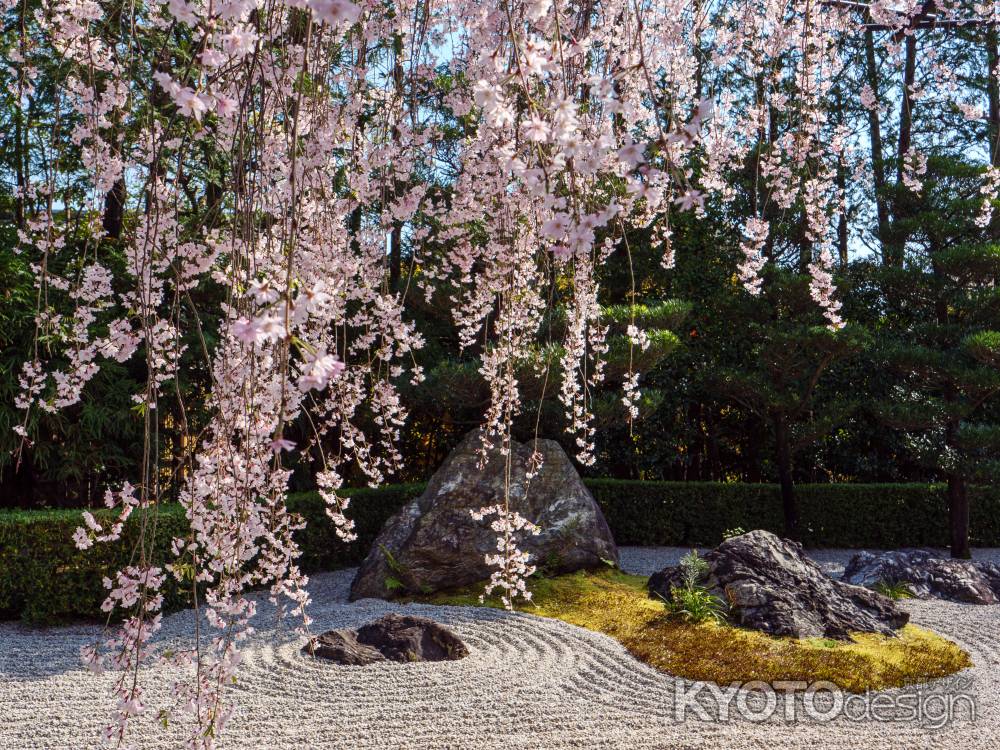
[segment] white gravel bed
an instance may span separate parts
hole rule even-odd
[[[360,624],[393,609],[431,616],[453,628],[467,642],[472,655],[457,662],[342,667],[312,660],[299,653],[304,639],[271,618],[263,605],[237,684],[230,690],[239,714],[226,729],[219,747],[235,750],[405,749],[534,750],[573,748],[713,748],[961,750],[1000,748],[1000,646],[1000,606],[981,607],[940,602],[905,602],[914,622],[949,636],[969,652],[975,665],[955,679],[930,684],[925,692],[963,690],[975,696],[975,720],[965,712],[940,729],[930,720],[857,721],[846,717],[822,722],[804,715],[800,698],[790,707],[779,699],[777,710],[764,722],[734,716],[719,722],[713,709],[705,719],[690,713],[680,721],[675,710],[677,690],[691,685],[637,662],[613,639],[554,620],[484,609],[393,605],[371,599],[348,604],[346,595],[353,570],[317,575],[312,582],[314,632]],[[96,737],[106,712],[107,690],[112,676],[92,676],[79,665],[78,649],[100,631],[90,626],[31,629],[16,623],[0,623],[0,750],[76,750],[98,746]],[[156,666],[146,703],[153,707],[136,725],[135,746],[144,750],[180,748],[179,736],[155,725],[156,707],[168,703],[163,687],[176,672]],[[675,548],[621,548],[623,568],[643,575],[674,561],[687,550]],[[168,649],[187,642],[194,620],[190,611],[167,617],[157,646]],[[827,550],[815,556],[829,569],[841,568],[851,552]],[[795,711],[795,720],[784,719],[786,709]],[[996,549],[983,555],[1000,559]]]

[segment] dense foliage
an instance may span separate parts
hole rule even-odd
[[[611,480],[586,480],[587,486],[599,502],[619,543],[646,546],[669,545],[717,545],[732,529],[763,529],[783,534],[783,517],[780,486],[773,484],[723,484],[711,482],[670,482]],[[950,542],[947,525],[943,521],[947,514],[947,486],[937,485],[892,483],[888,484],[802,484],[797,487],[802,523],[802,541],[806,546],[886,549],[919,546],[942,547]],[[1000,490],[992,486],[969,487],[972,513],[971,523],[973,544],[980,546],[1000,546]]]
[[[102,582],[108,572],[128,565],[129,545],[101,546],[81,551],[72,542],[73,531],[79,524],[79,513],[66,510],[43,511],[0,511],[0,617],[49,624],[76,618],[102,618],[101,604],[108,593]],[[601,506],[617,542],[625,545],[712,546],[738,528],[782,531],[780,488],[773,484],[725,484],[710,482],[668,482],[617,480],[585,480]],[[909,484],[799,485],[804,539],[809,546],[860,548],[939,547],[949,542],[947,530],[941,521],[947,507],[947,486]],[[307,522],[295,535],[302,548],[301,565],[307,573],[356,565],[364,558],[386,519],[423,490],[421,483],[372,489],[347,490],[359,539],[347,545],[338,539],[326,514],[324,500],[313,491],[290,495],[290,508]],[[975,545],[1000,547],[1000,488],[972,487],[972,538]],[[187,532],[187,522],[180,504],[165,504],[158,510],[152,559],[167,561],[171,538]],[[165,590],[167,610],[184,605],[192,582],[172,580]],[[130,542],[137,534],[136,523],[130,522],[122,536]],[[100,522],[110,519],[107,511],[94,511]]]

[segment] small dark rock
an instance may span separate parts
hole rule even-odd
[[[390,613],[380,619],[356,629],[341,629],[328,631],[311,640],[302,650],[306,654],[348,665],[365,665],[383,661],[411,662],[457,660],[469,655],[468,647],[451,631],[428,618]]]
[[[708,569],[704,582],[705,587],[729,605],[730,619],[736,624],[776,636],[845,638],[852,632],[871,632],[890,635],[908,622],[909,615],[890,599],[868,589],[839,582],[827,577],[818,566],[804,555],[800,544],[780,538],[770,532],[759,530],[728,539],[704,556]],[[683,574],[679,567],[669,567],[651,577],[648,584],[650,595],[671,599],[671,588],[682,586]]]
[[[905,583],[917,598],[937,598],[956,602],[980,604],[996,604],[1000,599],[1000,565],[947,558],[932,550],[915,549],[880,553],[862,552],[855,555],[848,564],[842,577],[843,582],[871,588],[880,583]]]

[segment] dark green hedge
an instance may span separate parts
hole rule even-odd
[[[130,519],[119,542],[98,544],[85,551],[78,550],[72,540],[73,531],[83,523],[80,510],[54,510],[50,511],[0,511],[0,619],[20,618],[31,623],[50,623],[76,618],[99,618],[107,592],[102,583],[103,578],[132,563],[140,525]],[[306,572],[355,565],[363,558],[385,520],[408,500],[421,492],[424,485],[397,485],[377,490],[359,489],[346,491],[351,498],[350,515],[355,520],[358,540],[348,545],[336,538],[322,499],[314,493],[294,494],[289,499],[289,507],[304,517],[308,525],[297,534],[304,553],[299,563]],[[151,558],[157,563],[165,562],[172,538],[186,535],[188,526],[181,505],[162,505],[157,511]],[[189,593],[168,577],[165,595],[165,610],[177,609],[189,600]],[[94,510],[98,522],[111,517],[107,510]]]
[[[599,479],[586,482],[601,506],[619,545],[717,545],[725,531],[739,527],[747,530],[761,528],[781,533],[783,528],[779,488],[775,485],[728,484],[701,482],[645,482]],[[946,487],[941,485],[895,484],[826,484],[796,486],[803,524],[803,542],[807,547],[892,548],[919,546],[947,547],[948,539]],[[992,487],[970,488],[972,546],[1000,547],[1000,489]]]
[[[56,511],[0,511],[0,613],[6,617],[19,616],[28,622],[45,623],[76,617],[96,617],[101,615],[100,606],[108,593],[102,584],[103,578],[130,564],[139,530],[139,523],[127,523],[120,541],[108,544],[99,544],[86,551],[77,550],[72,538],[75,529],[83,524],[80,511],[60,510]],[[186,534],[187,524],[182,508],[177,505],[162,507],[157,515],[152,547],[161,555],[169,548],[172,537]],[[166,606],[175,606],[183,597],[183,593],[171,587],[166,593]],[[95,518],[103,525],[112,515],[107,511],[94,511]]]
[[[0,511],[0,619],[17,618],[39,623],[100,615],[100,605],[106,594],[101,579],[130,563],[139,525],[128,524],[122,541],[78,551],[72,541],[73,531],[82,524],[79,510],[59,511]],[[781,530],[780,497],[776,485],[758,485],[587,480],[587,484],[601,505],[617,542],[622,545],[714,545],[732,528]],[[947,508],[944,486],[835,484],[797,486],[806,546],[889,548],[911,546],[947,546]],[[349,491],[352,500],[349,514],[355,521],[359,539],[348,545],[336,538],[321,499],[313,492],[290,496],[289,506],[308,522],[297,538],[303,550],[301,565],[306,572],[356,565],[364,557],[385,520],[424,488],[420,484]],[[981,487],[970,489],[974,546],[1000,546],[1000,489]],[[160,508],[154,536],[154,560],[163,561],[171,538],[185,535],[187,526],[182,509],[175,505]],[[182,605],[189,595],[171,582],[166,594],[168,610]]]
[[[304,517],[307,526],[298,533],[297,539],[303,552],[299,564],[305,572],[328,570],[357,565],[364,559],[385,522],[409,500],[419,495],[424,489],[425,484],[390,485],[379,489],[353,489],[346,492],[352,500],[346,514],[354,521],[358,539],[348,544],[336,537],[332,522],[326,514],[326,504],[317,493],[301,493],[293,495],[288,499],[290,508]]]

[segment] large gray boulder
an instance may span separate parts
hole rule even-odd
[[[484,562],[487,555],[497,554],[497,534],[490,527],[490,518],[476,521],[469,512],[504,502],[505,458],[497,447],[487,452],[485,465],[480,468],[482,441],[480,430],[469,433],[432,477],[425,492],[405,506],[385,524],[354,579],[350,595],[352,600],[366,597],[385,598],[407,593],[428,593],[489,579],[493,569]],[[518,547],[532,556],[532,563],[551,575],[618,562],[618,551],[601,510],[559,444],[550,440],[538,440],[532,445],[516,443],[512,444],[509,498],[511,509],[542,528],[537,535],[523,534]],[[528,482],[526,475],[534,451],[541,455],[541,468]]]
[[[868,589],[835,581],[823,573],[819,566],[804,555],[801,545],[763,530],[758,530],[728,539],[704,556],[708,568],[703,585],[729,605],[729,617],[735,624],[762,631],[775,636],[845,638],[852,632],[871,632],[890,635],[908,622],[909,615],[890,599]],[[683,571],[678,567],[669,567],[651,577],[648,584],[651,595],[671,600],[673,587],[683,586]]]
[[[914,549],[878,553],[860,552],[849,561],[841,580],[854,585],[873,587],[881,583],[904,583],[917,598],[936,598],[965,603],[984,604],[996,604],[1000,599],[1000,565],[947,558],[932,550]]]
[[[377,620],[355,629],[341,629],[328,631],[310,640],[302,650],[306,654],[345,665],[361,666],[386,661],[413,662],[455,660],[463,658],[469,654],[468,649],[456,634],[432,620],[420,617],[390,613]]]

